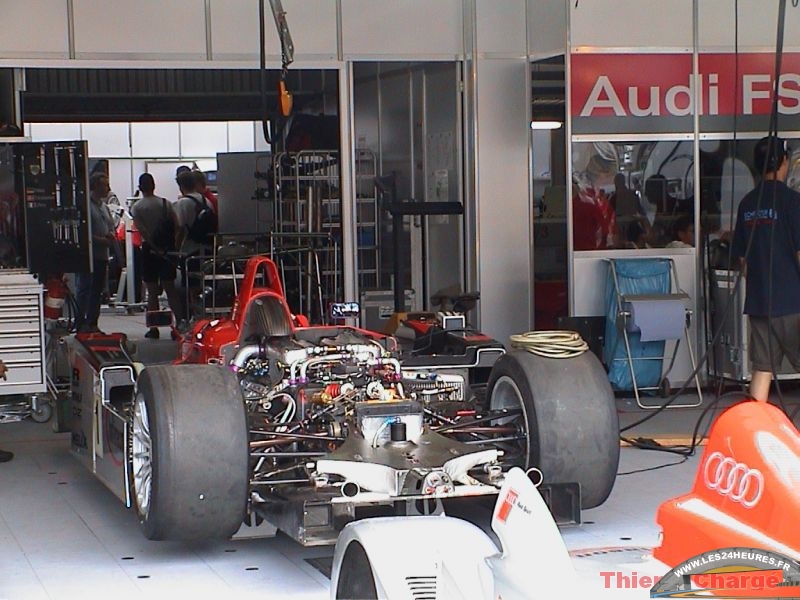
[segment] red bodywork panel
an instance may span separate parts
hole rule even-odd
[[[778,407],[764,402],[744,401],[725,410],[713,424],[692,489],[689,493],[664,502],[658,509],[656,520],[662,531],[662,542],[654,551],[654,557],[672,568],[705,552],[728,547],[758,548],[775,551],[795,559],[800,559],[800,529],[797,525],[797,516],[800,511],[800,435],[794,425]]]
[[[240,289],[229,317],[199,320],[189,333],[185,335],[181,347],[180,357],[174,362],[179,363],[207,364],[219,360],[221,355],[221,348],[226,345],[238,343],[240,333],[248,307],[254,299],[264,296],[274,296],[280,298],[285,308],[287,316],[294,324],[301,325],[308,322],[304,317],[298,318],[291,315],[285,299],[277,267],[269,257],[257,256],[250,259],[247,263]]]
[[[247,264],[242,284],[229,317],[199,320],[184,337],[181,345],[180,356],[176,359],[175,364],[205,364],[219,362],[222,356],[221,349],[226,345],[239,343],[240,335],[249,306],[254,300],[267,296],[279,298],[285,310],[293,333],[299,329],[313,329],[304,315],[293,315],[286,302],[277,267],[269,257],[258,256],[250,259]],[[355,328],[351,328],[377,340],[385,338],[384,335]]]

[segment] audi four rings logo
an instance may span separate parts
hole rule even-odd
[[[724,455],[718,451],[714,451],[707,460],[704,469],[704,481],[707,487],[732,500],[740,503],[747,508],[751,508],[759,502],[764,490],[764,477],[760,470],[753,468]]]

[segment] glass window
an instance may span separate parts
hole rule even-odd
[[[739,203],[746,193],[754,188],[761,175],[754,166],[753,151],[758,139],[735,139],[701,140],[700,149],[701,191],[701,220],[703,231],[712,234],[729,232],[733,230]],[[787,139],[790,150],[790,166],[786,182],[789,187],[800,192],[800,139]]]
[[[572,147],[573,178],[572,183],[573,236],[574,250],[579,251],[676,247],[690,247],[694,239],[694,188],[693,171],[694,163],[693,144],[691,140],[661,140],[629,142],[573,142]]]

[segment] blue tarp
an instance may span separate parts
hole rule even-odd
[[[618,290],[621,295],[632,294],[668,294],[671,290],[671,260],[656,258],[649,259],[612,259],[617,275]],[[607,267],[606,290],[605,289],[606,325],[604,347],[604,361],[609,370],[608,376],[613,388],[620,391],[633,391],[633,385],[622,332],[617,327],[617,317],[619,309],[610,263]],[[661,378],[665,345],[665,341],[655,341],[641,342],[641,333],[628,333],[631,355],[638,388],[658,386]]]

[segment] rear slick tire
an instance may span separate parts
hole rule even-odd
[[[601,505],[608,497],[614,485],[619,461],[619,424],[613,391],[604,368],[593,352],[585,352],[576,357],[557,359],[544,357],[522,350],[513,350],[500,358],[494,365],[488,381],[487,395],[491,409],[522,409],[522,421],[526,434],[527,447],[523,453],[523,470],[535,467],[542,471],[544,483],[579,483],[581,492],[581,508],[586,509]]]
[[[230,538],[242,524],[245,514],[249,482],[248,432],[245,408],[236,376],[222,367],[206,365],[157,365],[146,368],[138,378],[134,404],[132,477],[134,498],[143,532],[148,539],[198,541]]]

